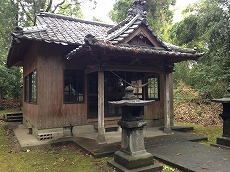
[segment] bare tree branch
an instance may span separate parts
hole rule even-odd
[[[60,6],[61,9],[66,9],[70,7],[72,5],[70,4],[69,4],[65,7]]]
[[[46,12],[48,12],[51,8],[52,4],[52,0],[50,0],[48,5],[45,11]]]
[[[63,1],[59,3],[55,6],[54,5],[54,9],[52,11],[53,14],[57,9],[59,7],[65,3],[65,0],[63,0]]]
[[[34,22],[33,18],[29,15],[21,1],[19,1],[20,5],[22,8],[22,9],[28,18],[31,22]]]

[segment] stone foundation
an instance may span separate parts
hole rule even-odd
[[[24,126],[28,129],[28,134],[31,134],[35,136],[35,138],[36,138],[41,141],[44,140],[56,140],[62,138],[70,137],[74,136],[75,137],[80,135],[83,134],[97,133],[97,132],[94,127],[94,125],[90,125],[74,126],[61,127],[57,128],[42,129],[38,129],[35,127],[28,121],[24,118],[23,121]]]

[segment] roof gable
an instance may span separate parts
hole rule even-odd
[[[157,37],[154,33],[148,26],[148,25],[146,17],[147,12],[143,11],[143,6],[145,2],[140,0],[136,0],[133,4],[132,8],[129,10],[128,17],[123,21],[117,25],[115,26],[107,32],[108,34],[106,38],[105,37],[105,41],[108,41],[113,44],[121,44],[121,43],[140,46],[147,46],[156,47],[160,48],[167,49],[167,48],[161,40],[157,38]]]
[[[159,48],[165,48],[162,42],[161,42],[152,34],[151,30],[148,29],[145,25],[141,25],[132,33],[124,39],[123,43],[126,43],[131,45],[142,46],[152,47]]]
[[[127,44],[134,46],[136,45],[137,46],[144,46],[151,47],[155,47],[155,46],[148,38],[143,32],[141,32],[139,33],[133,37],[127,42],[126,40]]]

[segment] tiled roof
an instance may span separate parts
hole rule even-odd
[[[36,40],[41,41],[58,43],[63,44],[82,44],[84,43],[84,39],[87,34],[91,34],[100,37],[106,34],[108,30],[112,28],[112,25],[109,25],[97,22],[88,21],[80,19],[73,18],[60,15],[43,12],[40,12],[42,13],[36,15],[36,26],[24,28],[15,32],[13,35],[18,38],[22,38],[32,40]]]
[[[168,49],[175,52],[189,53],[194,54],[196,53],[196,48],[193,49],[185,48],[180,47],[166,42],[164,42],[164,45],[167,46]]]
[[[141,57],[145,58],[143,57],[150,55],[152,56],[153,54],[155,58],[158,58],[159,56],[163,57],[173,57],[173,62],[178,62],[186,60],[196,60],[203,56],[203,53],[193,53],[174,51],[169,51],[167,50],[154,48],[146,47],[132,46],[124,44],[119,44],[115,45],[110,43],[110,42],[101,41],[97,41],[95,42],[90,44],[90,46],[100,49],[106,50],[111,52],[115,51],[124,52],[129,52],[135,54],[142,54],[146,55]],[[72,51],[66,56],[67,58],[68,59],[75,54],[81,51],[84,51],[84,49],[87,49],[89,45],[84,45],[86,46],[81,46],[76,49]]]
[[[84,40],[87,35],[91,35],[95,36],[99,40],[104,40],[113,44],[117,44],[122,43],[123,40],[131,34],[138,28],[143,24],[148,29],[159,43],[167,50],[171,51],[175,51],[191,53],[195,53],[194,50],[184,49],[171,44],[166,43],[161,41],[148,26],[146,19],[146,13],[138,11],[137,13],[131,11],[126,19],[122,22],[115,26],[106,24],[69,17],[64,16],[45,12],[40,12],[42,13],[36,15],[36,24],[35,26],[18,29],[13,33],[14,37],[26,39],[31,40],[44,41],[50,43],[54,43],[66,45],[71,44],[84,45],[85,41]]]
[[[36,25],[32,27],[21,28],[17,27],[15,32],[13,33],[14,39],[9,53],[7,62],[8,66],[14,65],[13,59],[17,58],[18,52],[14,50],[14,46],[13,42],[20,42],[20,46],[25,45],[20,40],[27,40],[44,41],[44,42],[68,45],[73,44],[76,48],[69,53],[66,57],[70,58],[80,51],[84,50],[88,46],[96,46],[99,48],[113,49],[114,50],[124,52],[132,52],[136,50],[137,53],[157,55],[172,56],[176,56],[187,57],[184,59],[197,59],[203,54],[196,53],[196,50],[182,48],[171,44],[166,43],[161,41],[148,26],[146,17],[146,13],[143,9],[144,1],[140,0],[135,0],[132,7],[129,11],[128,17],[123,21],[115,26],[93,21],[88,21],[80,19],[44,12],[36,15]],[[158,45],[157,47],[133,47],[132,45],[124,46],[124,40],[130,36],[141,27],[146,28],[148,33],[150,33],[156,41]]]
[[[102,48],[119,51],[124,52],[134,52],[142,54],[150,54],[160,56],[178,56],[185,57],[189,60],[196,60],[203,55],[199,53],[192,49],[183,48],[167,43],[161,41],[148,26],[146,16],[146,12],[143,11],[143,7],[144,1],[136,0],[133,4],[132,8],[129,11],[128,17],[123,21],[109,30],[108,29],[107,35],[105,35],[103,39],[98,38],[94,35],[87,35],[86,40],[85,38],[86,43],[80,46],[69,53],[66,57],[69,59],[73,56],[80,51],[84,50],[84,46],[97,46],[98,48]],[[123,44],[125,39],[137,30],[140,26],[144,26],[152,35],[158,42],[162,46],[158,47],[149,47],[126,45]]]

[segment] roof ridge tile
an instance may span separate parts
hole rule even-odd
[[[92,21],[78,18],[68,16],[60,15],[62,14],[57,14],[46,12],[41,12],[37,14],[36,13],[36,17],[45,17],[56,18],[66,20],[74,21],[88,24],[96,25],[100,25],[106,27],[112,27],[115,25],[109,24],[108,24],[96,21]]]

